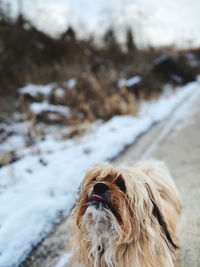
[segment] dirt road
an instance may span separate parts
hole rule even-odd
[[[188,106],[187,101],[174,111],[173,115],[169,118],[161,123],[154,126],[150,131],[139,138],[136,143],[125,150],[118,158],[114,160],[115,163],[124,162],[126,163],[140,160],[144,158],[154,158],[165,161],[169,167],[179,190],[183,205],[183,212],[180,227],[180,236],[182,248],[180,253],[180,257],[182,261],[181,267],[200,267],[200,107],[200,100],[196,100],[192,106]],[[28,258],[20,267],[55,267],[61,256],[65,253],[65,249],[69,233],[70,224],[66,218],[61,224],[57,226],[54,232],[38,246]],[[190,112],[192,109],[193,113]]]
[[[129,162],[143,158],[148,158],[150,157],[165,161],[169,168],[179,190],[183,206],[183,212],[179,230],[182,248],[180,252],[181,267],[200,267],[200,100],[196,100],[195,106],[190,107],[195,112],[190,116],[187,115],[182,117],[179,110],[166,123],[166,121],[152,128],[150,132],[138,140],[136,147],[130,147],[124,154],[117,158],[116,162]]]

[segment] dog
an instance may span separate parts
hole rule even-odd
[[[73,228],[71,236],[70,247],[72,257],[70,266],[77,263],[87,267],[174,267],[176,260],[176,251],[179,247],[179,243],[176,231],[177,225],[181,212],[181,204],[178,192],[168,170],[163,163],[154,161],[145,161],[129,166],[116,167],[109,164],[99,163],[89,168],[81,184],[78,199],[71,217],[73,224]]]

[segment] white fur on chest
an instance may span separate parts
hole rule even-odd
[[[84,241],[91,242],[91,248],[88,256],[89,256],[90,260],[94,263],[94,266],[98,266],[105,267],[103,266],[113,267],[114,258],[115,254],[112,237],[115,231],[114,225],[111,223],[113,222],[112,213],[106,210],[102,209],[97,209],[93,206],[89,206],[86,211],[82,221],[82,226],[84,230]]]

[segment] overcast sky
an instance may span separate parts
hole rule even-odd
[[[191,44],[194,46],[200,45],[200,0],[113,0],[21,0],[23,3],[23,12],[37,27],[51,34],[55,35],[60,33],[66,29],[69,24],[75,26],[81,36],[91,33],[101,35],[110,24],[119,30],[119,37],[122,41],[122,32],[126,25],[131,25],[135,33],[135,38],[138,44],[146,45],[164,45],[175,44],[179,47],[185,47]],[[12,7],[12,13],[17,14],[17,4],[19,0],[2,0],[5,2],[10,2]]]

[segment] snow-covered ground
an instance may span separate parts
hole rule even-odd
[[[27,148],[23,158],[9,166],[4,166],[0,170],[0,266],[5,267],[14,267],[20,264],[31,250],[52,228],[54,223],[59,221],[63,214],[68,214],[76,198],[77,189],[84,174],[89,165],[101,161],[108,161],[116,156],[128,145],[134,142],[138,136],[147,131],[153,124],[162,120],[169,116],[173,109],[184,100],[192,102],[195,98],[200,96],[200,83],[197,81],[177,89],[175,92],[165,94],[157,100],[143,103],[136,118],[129,115],[123,116],[115,116],[107,122],[94,124],[91,131],[77,141],[72,139],[64,141],[58,141],[50,135],[44,141],[40,140],[37,144],[37,148],[40,153],[32,154],[27,152],[33,148]]]

